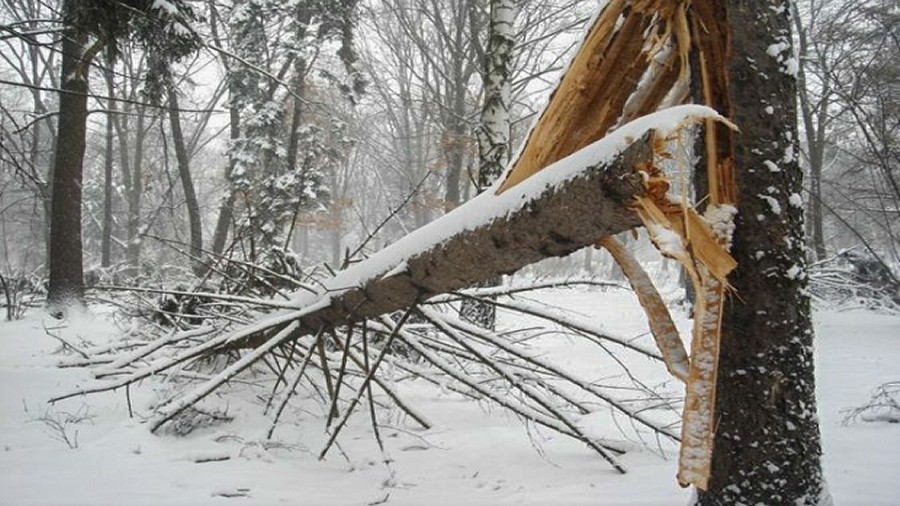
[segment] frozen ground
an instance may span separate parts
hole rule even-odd
[[[582,445],[548,433],[528,433],[517,420],[499,411],[424,387],[405,386],[402,391],[436,426],[428,432],[413,431],[400,420],[388,421],[394,428],[384,428],[390,464],[384,464],[363,417],[339,439],[346,458],[334,451],[324,463],[314,457],[324,444],[320,417],[300,414],[296,426],[280,426],[278,446],[263,446],[265,425],[249,390],[227,400],[235,422],[196,432],[185,438],[151,435],[139,418],[129,419],[124,392],[70,400],[51,407],[44,402],[49,396],[69,391],[88,376],[85,370],[57,368],[59,342],[48,336],[43,328],[60,324],[35,313],[25,320],[0,325],[0,504],[123,505],[384,504],[398,505],[527,504],[542,505],[685,504],[690,494],[675,485],[675,460],[661,457],[658,450],[635,448],[622,459],[631,471],[622,477]],[[863,312],[822,312],[816,313],[819,392],[826,472],[836,505],[900,505],[900,425],[863,423],[842,426],[842,409],[862,403],[877,384],[900,379],[900,317]],[[542,298],[564,307],[594,316],[612,331],[635,336],[644,332],[641,312],[630,294],[576,291],[543,292]],[[77,343],[80,337],[99,344],[116,336],[116,329],[101,317],[83,316],[52,332]],[[564,341],[545,338],[540,347],[572,369],[603,375],[603,362]],[[152,388],[132,390],[136,412],[149,402]],[[595,427],[598,431],[615,436],[615,427]],[[596,424],[613,423],[598,417]]]

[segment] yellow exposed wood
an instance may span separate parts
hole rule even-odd
[[[694,310],[694,327],[685,402],[682,421],[682,441],[677,481],[684,486],[693,485],[702,490],[706,490],[711,470],[711,460],[714,442],[715,398],[723,305],[728,287],[727,275],[738,266],[733,257],[728,253],[726,239],[718,237],[708,222],[690,206],[672,200],[668,197],[669,183],[656,166],[652,164],[638,168],[646,174],[647,195],[637,197],[635,208],[654,242],[663,254],[677,260],[688,272],[697,295]],[[651,144],[657,157],[669,158],[666,148],[666,138],[655,137]],[[708,167],[713,179],[720,165],[713,164]],[[680,245],[671,245],[673,235],[681,240]],[[724,124],[729,130],[736,127],[725,120]],[[707,132],[719,127],[707,124]]]
[[[668,370],[672,375],[684,382],[688,380],[689,360],[678,331],[664,302],[652,282],[649,276],[630,252],[615,237],[606,237],[599,240],[597,245],[607,249],[618,264],[629,281],[647,315],[651,331]]]
[[[721,318],[727,283],[727,276],[737,265],[706,221],[691,208],[660,198],[651,191],[647,197],[638,197],[636,210],[650,233],[651,238],[664,254],[678,261],[689,273],[697,295],[694,310],[694,324],[685,403],[682,421],[682,441],[677,479],[682,486],[693,485],[702,490],[707,488],[711,468],[715,423],[715,398],[720,340]],[[682,238],[683,249],[674,249],[660,244],[659,228],[675,233]]]
[[[682,441],[679,459],[678,481],[683,486],[693,485],[702,490],[707,490],[712,470],[712,457],[714,448],[716,415],[716,393],[722,320],[727,282],[722,274],[734,268],[733,260],[717,253],[710,243],[725,249],[729,248],[728,239],[704,232],[697,237],[698,223],[702,229],[703,220],[694,213],[686,213],[685,230],[695,244],[702,244],[696,248],[701,289],[697,291],[690,370],[682,422]],[[697,58],[701,90],[704,104],[714,108],[725,117],[733,118],[729,96],[729,76],[726,64],[730,50],[730,39],[727,13],[722,2],[714,0],[693,0],[691,10],[692,45]],[[718,123],[706,122],[704,130],[706,169],[710,206],[736,205],[738,200],[734,161],[734,133]],[[701,253],[707,257],[701,260]]]
[[[613,0],[604,7],[570,65],[540,118],[528,136],[524,147],[498,190],[501,193],[552,163],[569,155],[604,136],[616,123],[627,100],[638,86],[641,77],[651,64],[644,53],[644,36],[651,21],[651,16],[634,12],[625,0]]]
[[[701,280],[701,288],[698,292],[695,304],[694,325],[689,378],[687,383],[685,403],[682,421],[682,437],[677,478],[682,486],[694,485],[701,490],[707,490],[710,475],[715,429],[715,406],[722,311],[726,287],[701,266],[698,269]]]
[[[670,92],[679,78],[677,67],[680,67],[679,61],[680,57],[677,51],[668,49],[663,51],[660,59],[654,58],[651,62],[649,70],[650,78],[647,84],[636,91],[628,101],[623,111],[620,123],[626,123],[657,110],[659,106]]]
[[[727,275],[737,267],[737,263],[721,243],[706,220],[699,215],[692,207],[687,207],[684,213],[683,219],[671,221],[673,228],[688,240],[691,253],[697,262],[707,268],[712,276],[721,282],[727,284]]]

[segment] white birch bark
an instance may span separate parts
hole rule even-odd
[[[515,37],[514,27],[516,11],[516,6],[514,0],[490,0],[489,38],[485,64],[484,101],[481,116],[481,126],[478,132],[479,158],[480,162],[478,184],[480,191],[490,185],[503,171],[510,158],[510,122],[511,78]]]

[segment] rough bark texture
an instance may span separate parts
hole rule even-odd
[[[83,263],[81,221],[82,182],[87,112],[87,91],[86,66],[82,69],[84,35],[76,29],[70,28],[64,32],[62,51],[62,71],[58,126],[58,135],[52,170],[53,185],[52,190],[49,259],[49,277],[48,300],[51,307],[59,310],[68,305],[83,300]],[[63,10],[67,12],[73,7],[67,4]]]
[[[339,326],[405,308],[434,296],[467,287],[494,276],[514,272],[527,265],[549,257],[564,256],[593,243],[599,238],[615,234],[640,225],[640,220],[630,207],[636,196],[644,193],[643,179],[633,168],[651,162],[652,152],[648,139],[638,140],[607,167],[595,167],[585,171],[583,175],[559,187],[549,188],[526,208],[482,227],[459,234],[440,245],[408,260],[405,271],[370,280],[359,288],[354,288],[336,295],[328,306],[301,316],[297,335]],[[255,335],[232,344],[239,347],[258,346],[267,336]]]
[[[729,279],[738,294],[726,304],[723,319],[717,405],[718,419],[709,489],[697,498],[700,505],[741,504],[817,504],[824,488],[820,464],[821,449],[816,415],[812,344],[813,335],[804,269],[802,207],[797,204],[802,185],[797,156],[795,80],[791,73],[789,6],[786,0],[771,0],[759,3],[731,0],[721,3],[706,0],[694,2],[694,7],[726,10],[707,21],[720,26],[711,30],[726,59],[709,66],[724,75],[731,118],[742,131],[734,139],[735,183],[740,200],[732,253],[739,266]]]

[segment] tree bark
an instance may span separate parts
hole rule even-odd
[[[86,36],[77,29],[69,27],[64,33],[62,48],[62,69],[59,105],[58,133],[52,171],[51,224],[50,230],[48,303],[53,311],[60,311],[72,304],[80,304],[84,296],[81,218],[83,164],[86,140],[87,100],[87,66],[83,59]],[[68,13],[73,7],[67,3],[62,9]]]
[[[101,267],[107,267],[111,266],[111,243],[113,223],[113,173],[114,139],[113,130],[114,116],[117,112],[117,101],[113,99],[114,92],[113,71],[114,60],[111,48],[108,52],[107,63],[108,67],[105,72],[105,79],[109,96],[107,103],[106,140],[104,159],[104,199],[101,246]]]
[[[792,65],[789,1],[771,0],[760,3],[704,0],[694,2],[693,9],[707,29],[705,37],[724,61],[706,60],[724,86],[712,104],[736,123],[741,132],[733,137],[734,182],[739,203],[732,253],[739,265],[728,279],[736,291],[724,308],[717,389],[717,424],[709,489],[698,496],[699,505],[750,504],[817,505],[825,489],[820,464],[821,447],[816,411],[811,322],[803,243],[802,205],[798,204],[802,174],[797,160],[796,89]],[[772,54],[772,47],[783,48]]]
[[[205,271],[201,258],[203,254],[202,226],[199,205],[192,178],[187,150],[181,126],[178,101],[176,92],[171,87],[167,90],[169,106],[169,116],[179,174],[186,203],[190,230],[190,250],[192,271],[198,276],[202,276]]]
[[[460,233],[426,251],[407,259],[403,270],[359,281],[358,287],[323,297],[330,297],[329,304],[297,315],[300,325],[295,334],[312,333],[377,316],[410,306],[436,295],[464,288],[498,275],[512,273],[525,266],[549,257],[564,256],[593,243],[600,238],[640,226],[641,222],[630,206],[636,196],[644,194],[643,178],[634,168],[650,163],[653,157],[648,135],[635,141],[614,160],[604,166],[590,167],[577,178],[558,186],[550,186],[521,210],[498,219],[486,225]],[[263,343],[271,331],[280,329],[283,324],[260,327],[266,330],[228,344],[232,347],[254,347]]]
[[[492,184],[500,175],[510,160],[510,113],[513,49],[515,42],[514,22],[516,5],[512,0],[491,0],[490,5],[490,14],[487,52],[485,59],[484,99],[481,115],[481,126],[478,131],[479,164],[478,181],[478,189],[479,193]]]
[[[213,239],[212,252],[216,255],[222,254],[228,234],[232,224],[235,200],[235,191],[231,179],[231,175],[235,167],[235,159],[230,156],[226,172],[226,195],[221,204],[217,220]],[[229,124],[230,140],[233,142],[240,137],[240,117],[238,109],[234,104],[229,107]]]

